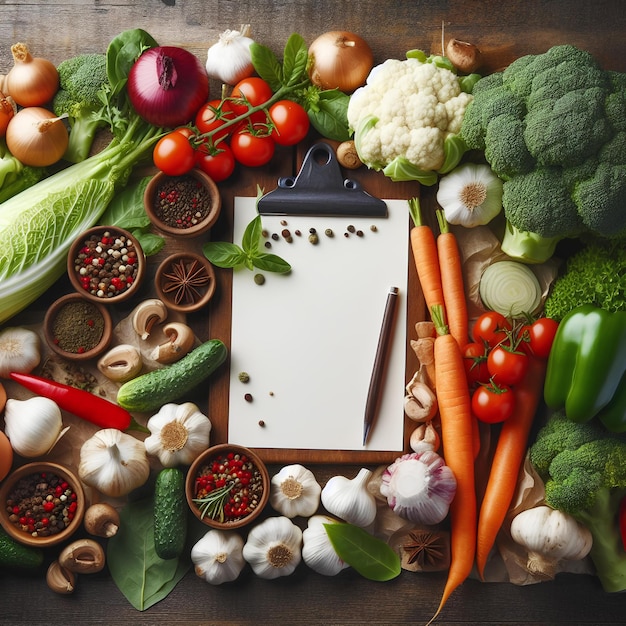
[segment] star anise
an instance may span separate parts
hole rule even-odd
[[[171,271],[163,274],[165,281],[163,285],[163,293],[173,293],[174,304],[192,304],[202,297],[202,288],[208,284],[210,277],[205,267],[196,260],[186,261],[182,259],[171,264]]]
[[[414,530],[409,532],[409,537],[408,542],[403,545],[403,550],[408,553],[407,564],[415,564],[421,568],[434,566],[443,559],[446,551],[443,538],[440,533],[426,530]]]

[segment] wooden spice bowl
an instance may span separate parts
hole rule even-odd
[[[158,230],[176,237],[194,237],[206,233],[218,219],[221,209],[221,196],[215,182],[205,173],[197,168],[194,168],[182,176],[170,176],[161,171],[155,174],[149,182],[144,193],[144,207],[151,222]]]
[[[88,300],[108,305],[125,301],[134,295],[139,289],[146,271],[146,260],[142,247],[130,232],[115,226],[99,225],[85,231],[75,239],[69,250],[67,260],[67,270],[69,278],[75,290]],[[103,272],[104,276],[97,276],[98,272]]]
[[[191,252],[179,252],[168,256],[158,267],[155,274],[155,287],[158,297],[169,309],[180,312],[192,312],[204,307],[212,298],[216,289],[216,280],[214,268],[207,258],[199,254]]]
[[[65,359],[77,361],[85,361],[101,355],[109,346],[112,340],[113,328],[112,318],[107,308],[102,303],[89,301],[79,293],[71,293],[61,297],[54,302],[47,311],[44,319],[43,330],[46,342],[52,351]],[[62,328],[63,337],[59,336]]]
[[[266,466],[257,454],[250,449],[233,444],[219,444],[209,448],[198,456],[188,470],[185,488],[188,505],[195,516],[203,523],[212,528],[226,530],[237,529],[247,525],[259,517],[268,502],[270,493],[270,477]],[[203,514],[200,508],[202,505],[194,501],[197,497],[197,481],[205,471],[211,471],[216,462],[220,467],[218,473],[222,474],[227,470],[221,469],[226,458],[231,463],[246,460],[243,470],[245,476],[248,471],[253,472],[248,488],[256,494],[248,496],[250,500],[256,499],[255,506],[241,515],[233,514],[232,519],[228,519],[226,511],[224,520],[220,521],[217,515]],[[228,497],[234,495],[237,485],[229,492]],[[230,485],[228,477],[225,484]]]
[[[0,524],[7,534],[17,542],[34,547],[44,548],[55,545],[67,540],[71,536],[80,528],[86,507],[85,495],[79,479],[76,474],[67,467],[56,463],[39,461],[22,465],[6,477],[0,485]],[[12,517],[16,515],[8,510],[7,501],[20,481],[29,477],[44,474],[53,475],[66,482],[74,496],[70,496],[67,501],[67,509],[74,509],[71,512],[72,518],[62,531],[46,536],[34,536],[30,529],[24,530],[16,525]]]

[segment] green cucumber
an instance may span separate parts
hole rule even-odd
[[[159,408],[163,405],[176,400],[192,390],[212,374],[226,359],[228,352],[222,340],[212,339],[200,345],[180,360],[172,364],[139,376],[123,384],[118,391],[117,402],[120,406],[129,411],[148,412]]]
[[[185,496],[184,476],[182,471],[177,468],[165,468],[158,473],[155,484],[154,503],[154,542],[156,554],[163,559],[170,559],[179,557],[182,553],[186,542],[188,507]]]
[[[42,550],[22,544],[14,540],[0,527],[0,567],[27,569],[35,569],[41,566],[44,559],[44,555]]]

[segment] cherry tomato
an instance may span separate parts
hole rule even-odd
[[[262,104],[266,102],[272,97],[273,93],[271,88],[267,82],[258,77],[249,77],[242,80],[234,86],[229,99],[229,106],[234,112],[236,116],[242,115],[248,111],[250,107],[254,107]]]
[[[265,165],[271,160],[275,150],[275,143],[270,135],[255,134],[248,131],[240,131],[231,137],[231,148],[236,161],[245,166],[252,167],[257,167]]]
[[[217,147],[211,148],[207,146],[201,146],[195,151],[196,165],[216,182],[226,180],[233,172],[235,168],[235,161],[233,153],[230,147],[224,142],[220,142]]]
[[[208,102],[199,109],[196,115],[195,124],[200,134],[214,132],[211,138],[214,144],[234,130],[232,126],[225,129],[217,130],[227,122],[235,117],[229,101],[224,101],[215,99]]]
[[[462,355],[469,386],[486,383],[490,380],[490,376],[487,365],[488,350],[484,344],[472,342],[466,345],[463,349]]]
[[[483,343],[491,347],[496,346],[507,338],[507,332],[511,330],[511,325],[508,319],[500,313],[493,311],[489,311],[479,316],[472,329],[472,337],[476,343]]]
[[[544,317],[522,327],[518,335],[520,349],[529,354],[541,359],[547,359],[551,349],[558,326],[558,322],[550,318]]]
[[[509,418],[512,414],[515,406],[515,396],[513,390],[509,387],[505,385],[497,385],[493,382],[486,385],[480,385],[473,394],[471,400],[471,405],[472,411],[476,418],[484,422],[492,424],[502,422]]]
[[[309,117],[305,109],[297,103],[290,100],[280,100],[271,106],[269,110],[269,115],[274,126],[272,132],[272,136],[277,144],[285,146],[295,145],[304,139],[308,132],[310,125]]]
[[[194,167],[195,163],[194,150],[189,140],[183,133],[176,131],[172,131],[161,138],[157,143],[153,151],[153,159],[155,166],[169,176],[179,176],[188,172]]]
[[[517,351],[504,344],[500,344],[491,349],[488,356],[487,363],[488,369],[491,376],[498,384],[515,385],[521,382],[526,374],[528,367],[528,355],[521,351]]]

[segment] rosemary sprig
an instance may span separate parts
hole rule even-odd
[[[222,522],[224,521],[224,507],[229,493],[236,483],[232,482],[231,483],[222,487],[214,489],[208,494],[202,498],[193,499],[193,502],[199,505],[200,514],[202,519],[207,515],[212,519]]]

